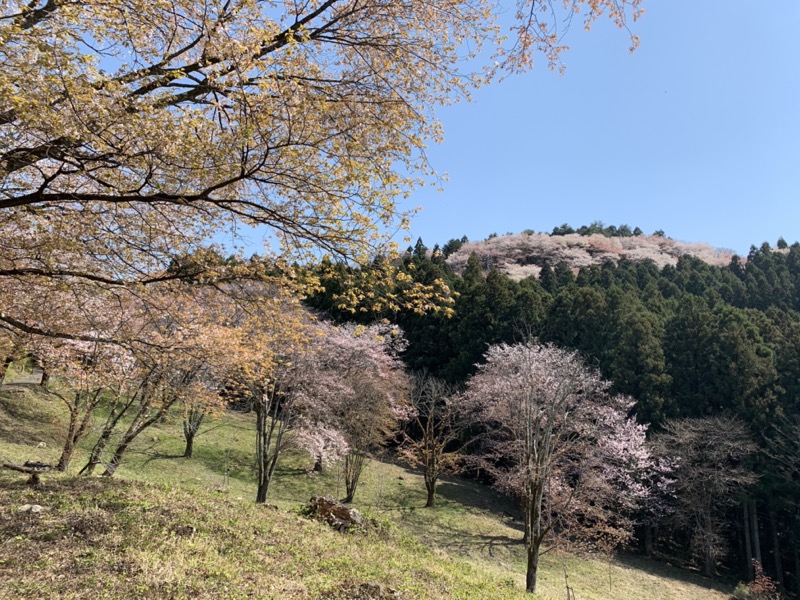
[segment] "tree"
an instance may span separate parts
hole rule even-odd
[[[172,286],[166,289],[152,288],[161,293],[160,302],[161,310],[150,311],[148,305],[138,305],[125,319],[126,327],[135,331],[141,342],[128,345],[126,368],[117,379],[107,403],[107,416],[82,473],[92,474],[97,465],[105,466],[103,476],[113,476],[133,442],[146,430],[166,417],[174,406],[192,404],[209,407],[218,405],[225,377],[236,361],[238,344],[237,330],[228,322],[235,319],[229,294],[215,294],[209,288],[184,284],[180,292]],[[119,343],[109,344],[111,348],[123,349]],[[53,340],[48,336],[41,336],[46,340]],[[123,339],[131,337],[125,332]],[[116,443],[110,448],[113,439]]]
[[[666,402],[670,379],[666,372],[666,365],[661,340],[663,336],[663,325],[653,313],[649,312],[636,296],[629,294],[616,294],[611,298],[610,319],[612,325],[604,358],[601,365],[604,375],[613,382],[613,391],[637,398],[637,416],[640,422],[658,423],[668,416],[670,407]]]
[[[182,422],[182,430],[185,442],[183,457],[190,459],[193,457],[194,445],[196,439],[200,433],[200,429],[207,418],[212,418],[218,415],[225,407],[226,403],[222,396],[220,395],[212,397],[215,401],[209,401],[209,398],[186,398],[182,404],[183,419]]]
[[[315,329],[312,316],[297,305],[297,301],[291,298],[280,298],[273,305],[273,310],[244,320],[239,326],[243,334],[237,366],[230,373],[230,383],[239,387],[250,399],[256,420],[257,504],[266,502],[272,480],[281,454],[291,443],[291,431],[303,415],[316,417],[317,409],[326,407],[319,404],[317,394],[308,392],[303,386],[323,385],[331,393],[336,394],[338,380],[330,380],[328,371],[317,369],[318,348],[315,343],[324,338],[323,333]]]
[[[743,424],[735,419],[721,416],[667,421],[662,432],[655,437],[654,443],[658,454],[676,462],[674,477],[675,508],[673,518],[677,524],[691,532],[692,549],[702,562],[704,573],[708,576],[716,575],[717,563],[726,550],[723,536],[724,508],[737,502],[742,492],[755,482],[757,476],[745,465],[745,460],[757,450]]]
[[[469,381],[463,407],[486,429],[479,463],[495,477],[495,485],[521,499],[524,507],[527,560],[526,591],[536,593],[539,556],[547,539],[609,549],[630,538],[632,531],[631,513],[649,491],[642,481],[653,463],[645,444],[645,428],[626,416],[634,402],[626,397],[608,395],[609,384],[585,366],[576,353],[530,341],[512,346],[503,344],[490,347],[486,355],[486,362]]]
[[[123,0],[74,2],[10,0],[0,10],[0,212],[0,240],[0,321],[5,329],[65,336],[59,316],[40,310],[49,294],[63,286],[94,288],[95,293],[125,293],[130,284],[148,284],[186,275],[168,272],[175,255],[196,253],[215,232],[236,232],[240,225],[265,227],[274,252],[298,258],[318,257],[320,252],[366,262],[408,216],[395,201],[424,181],[435,179],[426,159],[425,142],[442,137],[434,109],[468,94],[495,74],[475,60],[487,44],[495,48],[487,54],[506,71],[528,69],[538,51],[557,67],[562,46],[562,12],[532,0],[519,0],[514,46],[503,49],[490,0],[456,2],[319,0],[298,4],[243,0],[170,1],[144,4]],[[640,14],[640,0],[571,0],[563,7],[567,16],[585,9],[587,26],[605,13],[620,27]],[[200,275],[220,278],[232,265],[202,265]],[[293,279],[290,271],[277,278],[285,283]],[[24,303],[15,293],[25,290]]]
[[[456,471],[463,457],[461,453],[465,445],[463,438],[469,423],[458,409],[458,404],[455,399],[456,389],[451,385],[424,372],[415,375],[412,387],[411,400],[414,416],[410,422],[412,429],[406,432],[406,438],[400,454],[411,463],[422,467],[427,494],[425,507],[434,507],[436,503],[436,489],[438,480],[444,473]]]
[[[62,401],[69,413],[67,431],[56,469],[63,472],[67,470],[79,442],[91,432],[95,411],[107,395],[118,396],[124,392],[135,368],[135,361],[131,353],[117,345],[67,340],[54,340],[50,338],[36,338],[29,341],[29,348],[35,352],[39,364],[50,376],[44,386],[48,393]]]
[[[333,400],[337,407],[338,418],[335,423],[342,432],[348,448],[344,466],[346,494],[342,501],[348,503],[353,501],[363,469],[370,457],[380,450],[397,428],[398,424],[410,418],[413,412],[408,402],[408,380],[397,354],[405,347],[405,341],[398,329],[383,325],[359,326],[344,325],[338,328],[337,335],[329,335],[330,355],[335,361],[336,372],[349,392]]]

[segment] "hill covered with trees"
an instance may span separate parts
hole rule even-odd
[[[557,227],[549,234],[527,230],[520,234],[492,235],[484,241],[451,240],[443,249],[448,263],[459,273],[463,271],[471,254],[475,253],[484,269],[497,269],[517,280],[533,275],[537,277],[545,264],[555,265],[562,262],[574,271],[593,265],[600,265],[608,261],[615,263],[624,259],[636,261],[651,261],[660,268],[669,265],[675,266],[681,256],[692,256],[712,265],[722,266],[729,263],[734,253],[729,250],[715,248],[707,244],[682,242],[671,239],[661,231],[646,236],[639,227],[631,229],[628,225],[606,226],[598,221],[590,225],[574,229],[568,225]]]

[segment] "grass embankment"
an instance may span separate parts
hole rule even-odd
[[[442,482],[438,507],[424,510],[424,488],[420,475],[395,464],[374,462],[367,467],[354,504],[378,523],[364,533],[342,535],[298,515],[299,506],[313,494],[343,495],[343,486],[335,468],[322,475],[308,474],[309,458],[299,455],[288,455],[277,475],[269,502],[278,509],[254,505],[253,449],[254,433],[249,415],[229,414],[210,422],[196,442],[194,459],[183,459],[179,422],[165,423],[147,433],[134,447],[114,480],[49,474],[39,490],[27,487],[21,474],[0,473],[0,598],[367,598],[353,591],[367,582],[398,590],[404,599],[523,598],[523,556],[519,525],[507,515],[514,509],[488,489],[454,478]],[[646,561],[621,559],[611,562],[547,554],[542,568],[540,599],[564,599],[565,573],[579,600],[708,599],[728,598],[708,581]],[[59,404],[31,390],[6,390],[0,392],[0,462],[56,461],[66,415]],[[37,515],[19,511],[24,504],[40,504],[46,509]],[[86,458],[85,447],[73,459],[76,471]]]

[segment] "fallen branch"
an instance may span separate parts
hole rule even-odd
[[[41,473],[52,471],[52,466],[45,463],[31,461],[27,461],[23,466],[14,465],[9,463],[3,463],[3,467],[7,469],[27,474],[29,475],[28,484],[32,486],[38,485],[41,483],[40,476]]]

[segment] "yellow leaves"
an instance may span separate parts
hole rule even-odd
[[[559,3],[520,2],[518,42],[506,57],[491,0],[428,2],[419,0],[350,2],[293,4],[242,0],[92,0],[56,3],[53,12],[23,28],[18,13],[31,13],[22,0],[9,0],[0,9],[0,112],[9,120],[0,131],[1,156],[16,157],[0,163],[0,206],[4,239],[14,237],[13,260],[71,269],[126,284],[154,280],[170,270],[176,258],[195,251],[220,232],[240,224],[263,226],[286,264],[308,264],[324,252],[355,264],[367,265],[387,248],[388,233],[407,228],[414,211],[403,212],[396,203],[426,183],[441,184],[425,155],[426,144],[443,138],[434,110],[489,82],[498,69],[470,62],[484,43],[496,45],[498,63],[508,70],[529,67],[532,53],[541,52],[555,65],[562,48],[546,9]],[[402,309],[448,313],[453,293],[439,282],[427,286],[414,282],[412,273],[387,260],[349,274],[350,282],[335,302],[347,310],[387,314]],[[202,283],[230,277],[253,278],[300,293],[318,289],[321,282],[303,269],[299,275],[284,266],[254,275],[246,268],[206,264],[198,252]],[[619,25],[642,14],[639,0],[568,0],[563,10],[585,10],[588,23],[605,13]],[[36,210],[46,214],[34,239],[7,231],[25,225]],[[46,292],[61,295],[76,282],[63,278]],[[98,294],[111,292],[97,284]]]

